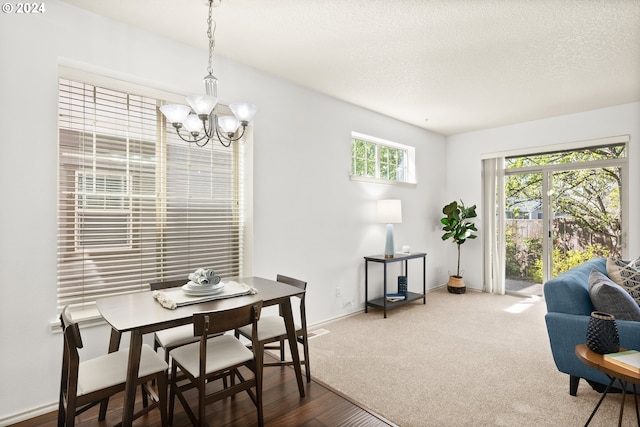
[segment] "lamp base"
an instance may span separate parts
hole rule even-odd
[[[393,224],[387,224],[386,231],[386,240],[384,256],[386,258],[394,258],[394,254],[395,252],[394,247]]]

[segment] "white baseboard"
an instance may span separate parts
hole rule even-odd
[[[6,426],[25,421],[51,412],[57,411],[58,407],[57,402],[53,403],[36,408],[33,408],[26,411],[9,416],[4,417],[0,417],[0,426]]]

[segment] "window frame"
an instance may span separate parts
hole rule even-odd
[[[359,181],[395,185],[403,185],[414,186],[417,184],[415,174],[415,147],[394,142],[356,132],[351,132],[351,158],[350,179],[353,181]],[[356,170],[356,163],[359,159],[356,156],[354,148],[355,141],[361,141],[367,144],[371,144],[374,151],[373,167],[374,171],[373,176],[369,175],[358,174]],[[401,161],[396,163],[396,170],[400,169],[401,179],[394,180],[384,176],[385,163],[390,164],[382,159],[384,150],[392,150],[397,153],[401,151],[404,155],[404,166]],[[365,174],[369,168],[365,166]],[[369,160],[365,158],[365,164]],[[387,171],[392,168],[386,167]]]
[[[78,70],[59,66],[59,81],[74,82],[84,86],[93,86],[131,96],[150,98],[155,111],[150,121],[153,131],[151,140],[141,133],[139,137],[140,152],[130,152],[127,148],[118,160],[123,166],[114,167],[107,158],[112,155],[110,143],[129,145],[129,130],[124,130],[125,137],[102,133],[94,127],[86,128],[70,126],[66,114],[75,114],[87,107],[75,103],[72,110],[62,110],[62,98],[58,107],[58,220],[57,305],[58,310],[69,301],[61,296],[61,283],[63,275],[94,274],[95,264],[83,264],[92,257],[86,254],[92,251],[117,262],[117,257],[134,257],[139,246],[150,245],[149,231],[146,237],[139,237],[141,226],[130,219],[127,244],[84,247],[78,239],[79,217],[83,215],[138,215],[142,204],[149,203],[156,207],[151,213],[151,224],[158,229],[164,252],[174,242],[174,252],[188,245],[187,253],[198,252],[193,258],[196,265],[187,267],[186,254],[180,253],[162,261],[157,261],[152,273],[147,273],[144,280],[136,280],[134,271],[125,279],[122,289],[115,288],[114,294],[146,291],[150,282],[184,276],[186,284],[188,273],[200,267],[214,268],[225,277],[242,276],[244,268],[245,201],[246,181],[244,165],[246,139],[250,143],[252,129],[240,140],[227,149],[214,140],[204,149],[180,140],[159,111],[159,107],[165,103],[180,102],[178,95]],[[80,207],[79,202],[78,173],[73,168],[93,154],[94,164],[85,160],[84,174],[123,176],[127,186],[123,193],[116,191],[126,205],[124,209],[110,209],[108,201],[100,205]],[[80,320],[100,323],[94,299],[88,298],[72,304],[74,316]],[[183,233],[183,222],[193,221],[207,235],[196,238],[193,244],[176,242],[176,233]],[[87,152],[74,151],[73,145],[62,146],[62,140],[76,137]],[[72,271],[64,271],[62,256],[78,265],[69,267]],[[154,178],[141,178],[135,174],[150,174],[149,167],[160,175]],[[194,207],[189,220],[182,215],[186,204]],[[84,279],[76,279],[77,293],[83,293]],[[140,191],[140,179],[150,180],[148,189]],[[107,144],[107,149],[96,155],[97,143]],[[135,164],[149,163],[150,159],[154,162],[151,166],[135,170]],[[182,196],[183,184],[188,181],[190,195]],[[172,234],[166,232],[169,222],[177,225]],[[204,185],[200,179],[202,170],[208,172]],[[206,242],[215,234],[215,251],[210,248],[214,243]],[[175,265],[179,265],[186,271],[176,274]],[[95,292],[102,282],[98,281],[89,292]],[[61,250],[61,239],[66,239],[65,248]],[[176,164],[176,169],[170,173],[171,164]],[[52,322],[52,331],[56,330],[56,322]],[[65,162],[74,164],[60,164],[65,155]],[[210,205],[203,210],[203,203]],[[65,212],[61,221],[61,209]],[[146,151],[151,146],[151,155]],[[143,220],[150,220],[149,214]],[[108,271],[106,277],[114,272]]]

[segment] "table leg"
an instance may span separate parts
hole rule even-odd
[[[386,299],[387,291],[387,264],[385,261],[384,265],[384,269],[383,288],[383,304],[384,318],[387,318],[387,297]]]
[[[423,296],[424,294],[423,300],[423,304],[426,304],[426,256],[424,256],[423,259]]]
[[[368,313],[368,260],[365,260],[365,313]]]
[[[129,359],[128,363],[124,399],[123,408],[122,427],[131,427],[133,420],[137,382],[140,362],[142,343],[142,335],[138,330],[134,330],[129,334],[131,334],[129,350]]]
[[[121,340],[121,333],[112,327],[110,335],[110,339],[108,351],[110,353],[118,351],[120,346]],[[107,398],[101,402],[100,407],[99,416],[99,420],[103,420],[106,418],[106,414],[108,407],[108,403],[109,399]]]
[[[300,359],[295,331],[292,308],[290,298],[287,298],[279,304],[285,323],[290,349],[299,390],[300,398],[305,397],[305,392],[304,385],[300,363]]]
[[[621,427],[622,423],[623,414],[626,397],[626,385],[627,387],[626,381],[618,380],[621,385],[623,390],[621,403],[619,416],[619,420],[618,427]]]
[[[634,382],[633,386],[635,405],[636,415],[638,426],[640,427],[640,414],[638,406],[637,392],[636,388],[636,384]]]
[[[610,377],[611,379],[604,392],[595,407],[590,416],[585,424],[585,427],[587,427],[590,423],[595,414],[599,408],[602,402],[606,396],[616,379],[615,377]]]

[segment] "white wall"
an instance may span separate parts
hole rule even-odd
[[[544,151],[544,146],[629,134],[630,138],[629,149],[629,185],[628,198],[630,214],[627,223],[629,227],[628,244],[625,255],[635,258],[640,255],[640,226],[637,213],[640,209],[640,193],[637,188],[640,181],[640,102],[623,105],[486,130],[457,135],[447,139],[447,193],[450,199],[463,199],[466,204],[477,204],[479,217],[477,223],[482,225],[481,174],[481,156],[485,154],[525,148],[530,148],[534,151]],[[462,249],[462,261],[465,271],[465,282],[469,287],[482,289],[482,241],[484,237],[481,229],[477,240],[466,242]],[[450,251],[450,256],[455,256],[454,251]]]
[[[249,100],[259,105],[254,127],[253,252],[253,274],[271,278],[280,272],[309,281],[308,316],[312,324],[363,309],[363,256],[383,252],[384,226],[375,222],[375,201],[379,198],[400,198],[403,202],[403,223],[396,226],[396,243],[429,253],[427,280],[429,288],[444,283],[446,275],[438,266],[443,264],[438,220],[445,193],[444,180],[445,138],[429,132],[301,88],[221,58],[214,58],[214,71],[219,80],[222,101]],[[49,323],[56,320],[56,210],[57,88],[58,64],[70,65],[176,93],[201,92],[208,53],[96,16],[55,0],[49,0],[44,15],[0,15],[0,114],[2,129],[0,147],[0,280],[4,304],[0,312],[1,366],[12,368],[3,370],[3,391],[0,401],[0,426],[55,402],[58,394],[62,335],[51,333]],[[418,186],[410,188],[349,181],[350,131],[356,131],[416,147]],[[103,326],[84,329],[83,338],[92,355],[107,351],[108,329]],[[374,290],[380,288],[380,277],[372,277]],[[419,270],[412,266],[411,277],[419,277]],[[342,297],[337,299],[335,288],[340,286]]]
[[[403,223],[395,226],[396,245],[410,245],[413,250],[428,252],[427,287],[440,286],[455,267],[455,245],[440,241],[440,209],[448,201],[460,198],[481,207],[480,154],[520,147],[531,147],[631,133],[631,185],[640,182],[640,103],[456,136],[448,139],[420,129],[301,88],[221,58],[214,58],[214,71],[219,80],[222,101],[249,100],[259,105],[254,127],[253,228],[253,274],[272,278],[279,272],[308,280],[308,321],[317,323],[363,309],[364,256],[383,252],[384,226],[375,223],[375,201],[380,198],[400,198],[403,202]],[[55,321],[56,237],[57,64],[74,64],[84,69],[178,93],[201,92],[207,53],[94,15],[55,0],[49,0],[44,15],[0,15],[0,126],[0,283],[4,304],[0,314],[0,366],[13,366],[3,371],[4,391],[0,398],[0,425],[51,404],[57,400],[62,336],[51,333],[49,323]],[[416,147],[418,186],[410,188],[349,181],[350,131],[356,131]],[[481,238],[463,246],[463,264],[467,286],[480,289],[482,274]],[[85,345],[95,354],[106,351],[108,331],[104,326],[84,329]],[[630,221],[630,255],[640,252],[640,225]],[[631,213],[640,209],[640,196],[635,188],[630,190]],[[372,290],[381,289],[380,268],[372,267]],[[411,264],[410,277],[420,277],[418,264]],[[342,297],[337,298],[335,288],[340,286]]]

